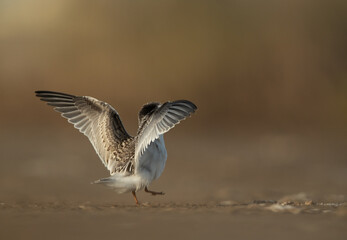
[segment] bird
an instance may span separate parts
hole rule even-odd
[[[162,104],[157,102],[151,102],[143,105],[138,114],[138,128],[136,136],[130,136],[125,129],[118,113],[111,105],[105,102],[89,96],[77,96],[60,92],[39,90],[35,92],[36,96],[51,106],[72,124],[82,133],[88,138],[97,154],[104,165],[110,171],[110,176],[98,180],[92,183],[106,185],[120,194],[131,192],[136,204],[140,204],[135,193],[142,190],[153,195],[164,195],[164,192],[160,192],[152,191],[148,189],[151,182],[159,178],[164,170],[167,158],[167,152],[163,135],[181,121],[185,119],[197,110],[197,106],[190,101],[184,100],[168,101]]]

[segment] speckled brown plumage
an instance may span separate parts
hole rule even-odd
[[[139,113],[139,126],[137,134],[135,137],[130,136],[125,129],[116,110],[109,104],[88,96],[76,96],[59,92],[45,91],[36,91],[36,96],[50,105],[65,118],[77,128],[81,132],[88,137],[98,155],[103,163],[112,174],[119,172],[134,174],[137,159],[145,151],[149,144],[159,137],[159,135],[169,130],[192,112],[196,111],[196,106],[192,103],[185,100],[181,100],[173,102],[167,102],[161,105],[160,103],[150,103],[143,106]]]

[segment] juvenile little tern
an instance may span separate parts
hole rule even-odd
[[[192,102],[185,100],[179,100],[170,102],[166,102],[162,104],[154,102],[145,104],[140,111],[138,116],[139,126],[136,136],[130,136],[125,129],[116,110],[112,106],[107,103],[88,96],[76,96],[64,93],[49,91],[36,91],[36,96],[51,106],[72,124],[82,133],[87,136],[105,167],[110,171],[110,177],[104,178],[96,181],[93,183],[103,184],[114,189],[116,192],[121,193],[131,192],[135,200],[136,204],[140,204],[136,196],[136,192],[142,189],[153,195],[163,195],[163,192],[150,191],[148,187],[152,181],[160,177],[164,169],[167,157],[167,152],[165,146],[163,135],[180,122],[195,112],[197,108]]]

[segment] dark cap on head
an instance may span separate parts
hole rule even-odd
[[[160,104],[161,103],[153,102],[152,103],[148,103],[143,106],[139,113],[139,121],[140,121],[146,116],[150,116],[155,110],[159,108]]]

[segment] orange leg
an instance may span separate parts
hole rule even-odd
[[[145,186],[145,192],[150,193],[153,195],[163,195],[166,193],[162,192],[157,192],[148,190],[147,186],[146,188]]]
[[[135,200],[137,206],[138,205],[139,205],[138,199],[137,199],[135,191],[132,191],[132,194]]]

